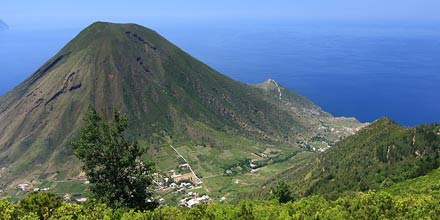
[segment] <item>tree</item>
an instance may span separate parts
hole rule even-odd
[[[25,198],[21,200],[19,204],[19,208],[26,213],[35,213],[39,218],[40,219],[48,219],[56,209],[62,205],[62,201],[61,199],[56,197],[52,192],[32,192]]]
[[[287,184],[283,181],[282,181],[278,183],[276,187],[272,188],[272,192],[275,198],[281,203],[286,203],[292,200],[293,200],[292,194]]]
[[[75,151],[75,155],[84,163],[82,167],[86,174],[90,182],[90,190],[95,198],[115,208],[123,207],[134,208],[140,210],[153,209],[157,206],[157,202],[153,200],[151,187],[152,183],[151,173],[153,172],[154,165],[141,159],[144,152],[139,146],[137,141],[130,142],[126,140],[124,133],[128,126],[127,122],[127,118],[116,111],[113,115],[113,120],[109,122],[104,121],[95,109],[91,108],[85,118],[85,124],[80,131],[79,138],[72,145]]]

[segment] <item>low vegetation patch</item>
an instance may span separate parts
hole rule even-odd
[[[84,204],[76,204],[64,202],[47,192],[36,192],[31,194],[18,203],[11,203],[7,197],[0,199],[0,219],[8,220],[17,219],[46,219],[50,220],[57,219],[115,219],[132,220],[143,219],[168,220],[177,219],[181,220],[188,219],[220,219],[224,220],[249,219],[356,219],[437,219],[440,215],[439,196],[426,194],[395,196],[385,192],[375,192],[371,191],[366,193],[359,193],[349,196],[341,197],[336,200],[329,200],[319,196],[308,197],[294,202],[280,203],[276,200],[264,201],[243,201],[237,204],[224,204],[220,203],[202,204],[192,208],[172,207],[162,207],[151,210],[142,211],[133,209],[121,208],[113,209],[104,204],[91,201]]]

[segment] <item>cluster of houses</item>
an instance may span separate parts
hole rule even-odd
[[[156,173],[153,174],[154,179],[153,181],[156,185],[155,190],[156,192],[171,191],[175,193],[181,193],[188,189],[189,190],[194,189],[201,188],[202,182],[193,172],[188,172],[184,174],[177,173],[175,169],[167,171],[167,174],[163,175]],[[189,164],[179,164],[179,170],[184,171],[190,170]]]
[[[19,189],[23,191],[29,191],[32,187],[30,184],[26,183],[22,183],[17,185],[17,189]]]
[[[312,146],[312,144],[308,144],[310,143],[307,141],[299,141],[296,143],[300,144],[300,148],[301,148],[305,149],[309,151],[320,152],[324,152],[332,147],[326,142],[327,141],[321,140],[319,141],[315,141],[313,145],[319,145],[319,147],[317,146]]]
[[[28,183],[19,183],[21,184],[17,184],[17,189],[20,189],[22,191],[32,191],[30,190],[37,191],[49,191],[50,189],[49,187],[41,188],[33,188],[33,185]]]
[[[157,192],[172,191],[175,193],[180,193],[188,189],[188,190],[200,188],[202,183],[201,181],[191,173],[185,174],[173,174],[169,177],[165,177],[161,178],[161,175],[155,173],[154,176],[156,177],[154,181],[152,181],[156,184],[155,191]]]
[[[190,208],[201,203],[207,203],[211,201],[212,201],[209,196],[205,195],[201,196],[198,195],[198,193],[192,192],[188,192],[183,199],[180,200],[180,204],[181,206]]]
[[[27,183],[21,183],[17,185],[17,189],[19,189],[23,191],[30,191],[32,190],[36,192],[41,191],[49,191],[50,189],[49,187],[43,188],[37,188],[39,187],[33,188],[33,186],[31,184]],[[71,195],[69,194],[65,194],[62,199],[68,202],[72,201],[71,199]],[[79,203],[83,203],[87,201],[87,198],[78,198],[74,200]]]
[[[33,192],[34,191],[48,191],[51,189],[47,187],[45,188],[34,188]]]
[[[176,194],[182,194],[189,190],[197,189],[202,188],[202,182],[199,177],[197,177],[191,169],[190,165],[188,163],[179,165],[179,166],[177,171],[173,169],[168,171],[164,174],[154,173],[153,176],[153,181],[156,185],[155,190],[157,192],[172,192]],[[210,201],[210,197],[205,195],[200,197],[194,192],[189,192],[181,199],[180,204],[185,207],[191,207],[200,203]],[[164,202],[163,197],[158,201]]]
[[[67,202],[68,202],[72,201],[71,196],[72,198],[71,194],[66,194],[63,196],[63,200]],[[87,198],[82,197],[84,198],[77,198],[74,200],[78,203],[83,203],[87,201],[89,199]]]
[[[184,193],[188,190],[190,190],[202,188],[202,181],[195,174],[192,170],[189,164],[185,163],[178,166],[178,171],[173,169],[166,172],[165,174],[153,173],[153,182],[156,185],[154,191],[159,192],[165,192],[170,191],[176,194],[180,194],[184,194],[183,198],[180,201],[180,205],[186,207],[191,207],[198,204],[212,201],[208,195],[199,196],[197,193],[191,191],[185,194]],[[24,191],[29,191],[33,189],[33,191],[47,191],[51,188],[33,188],[32,184],[26,183],[22,183],[17,185],[17,189]],[[62,198],[66,201],[72,201],[72,194],[65,194]],[[74,200],[79,203],[87,202],[87,198],[78,198]],[[164,202],[165,200],[161,197],[158,202]],[[85,184],[89,183],[87,180]]]

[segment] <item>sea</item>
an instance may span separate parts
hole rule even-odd
[[[391,24],[350,24],[342,23],[260,22],[248,23],[232,22],[225,24],[151,24],[147,22],[142,25],[151,27],[191,55],[231,78],[246,83],[258,83],[270,78],[282,85],[308,98],[334,116],[356,117],[360,122],[371,122],[381,117],[388,117],[405,126],[410,126],[440,122],[440,25],[432,24],[407,24],[398,22]],[[0,31],[0,95],[3,95],[28,77],[78,33],[84,27],[39,29],[34,27]]]

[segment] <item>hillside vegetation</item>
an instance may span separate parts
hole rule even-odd
[[[440,124],[423,125],[415,127],[403,127],[388,118],[382,118],[361,130],[356,134],[346,138],[338,143],[332,148],[321,154],[310,155],[308,162],[303,164],[305,166],[294,166],[279,173],[264,183],[262,189],[243,195],[243,197],[268,198],[270,186],[280,181],[287,181],[296,198],[313,195],[321,195],[331,199],[336,199],[342,195],[351,194],[359,191],[380,190],[404,181],[425,175],[439,167],[440,133]],[[410,182],[404,182],[409,188]]]
[[[394,195],[399,195],[403,196],[409,194],[421,194],[440,195],[440,169],[435,169],[426,175],[411,179],[400,182],[393,185],[383,190]]]
[[[402,181],[424,175],[432,170],[437,168],[440,164],[439,152],[440,148],[440,125],[436,124],[418,126],[413,128],[408,128],[402,127],[389,119],[385,118],[378,120],[355,135],[349,137],[342,141],[337,143],[335,147],[329,150],[318,159],[318,167],[315,171],[312,178],[318,179],[306,193],[313,194],[325,195],[333,198],[347,191],[365,191],[373,189],[376,190],[389,186]]]
[[[140,211],[119,209],[115,210],[101,204],[92,203],[81,205],[62,202],[45,193],[32,195],[15,204],[8,201],[8,197],[0,200],[0,218],[5,220],[22,219],[109,219],[138,220],[145,219],[165,220],[182,219],[217,219],[221,220],[276,219],[282,220],[291,219],[339,219],[343,220],[350,219],[364,220],[385,219],[437,219],[440,214],[439,197],[426,194],[394,196],[384,192],[369,192],[367,193],[360,193],[350,196],[341,197],[334,201],[326,199],[320,196],[315,196],[302,199],[298,201],[281,204],[275,201],[244,201],[235,205],[217,203],[200,205],[192,208],[163,207],[150,211]]]

